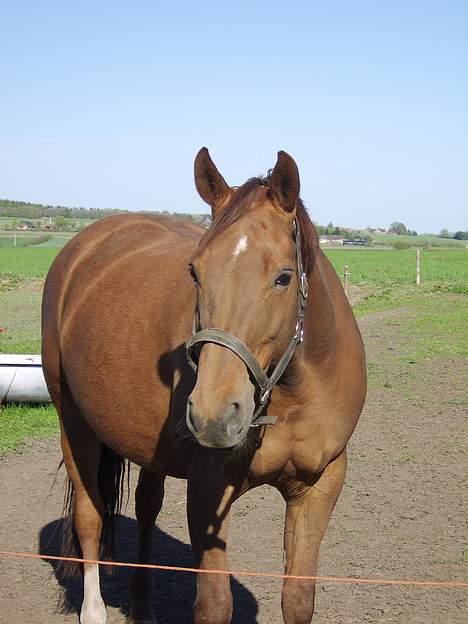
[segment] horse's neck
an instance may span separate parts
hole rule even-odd
[[[304,322],[304,341],[303,356],[309,362],[318,365],[331,357],[334,352],[336,339],[335,296],[336,285],[329,282],[334,275],[330,275],[329,266],[318,260],[309,278],[309,293]]]

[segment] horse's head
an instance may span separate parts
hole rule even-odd
[[[295,161],[286,152],[279,152],[277,163],[268,178],[250,180],[238,188],[230,188],[212,161],[206,148],[202,148],[195,159],[195,183],[200,196],[212,207],[213,224],[201,240],[190,264],[190,270],[197,292],[196,329],[195,342],[189,345],[189,355],[197,372],[196,384],[189,398],[187,409],[187,424],[199,443],[211,448],[228,448],[236,446],[245,438],[254,416],[266,402],[269,394],[264,392],[265,373],[278,363],[286,351],[290,356],[299,340],[297,329],[298,318],[301,314],[301,287],[302,261],[298,245],[296,208],[299,201],[299,175]]]

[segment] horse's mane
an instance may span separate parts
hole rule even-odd
[[[250,194],[260,187],[268,188],[268,194],[272,199],[271,176],[271,171],[267,176],[251,178],[238,188],[227,204],[221,211],[219,216],[215,219],[210,227],[202,237],[196,253],[203,251],[210,242],[221,234],[229,227],[252,209],[250,202],[245,201]],[[312,271],[315,251],[319,245],[319,238],[315,227],[311,220],[303,201],[299,198],[296,204],[296,219],[299,225],[304,269],[308,275]]]

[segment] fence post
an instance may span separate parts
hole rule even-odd
[[[345,264],[344,269],[344,290],[347,297],[349,298],[349,292],[348,294],[349,289],[349,285],[350,275],[349,266]]]
[[[416,285],[420,285],[420,250],[419,247],[416,251]]]

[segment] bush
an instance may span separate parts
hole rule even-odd
[[[392,243],[392,244],[394,248],[400,250],[409,249],[410,245],[407,241],[401,240],[397,240]]]

